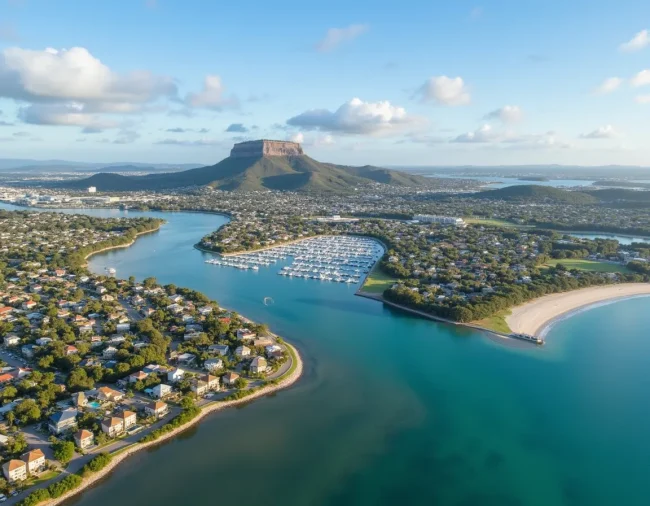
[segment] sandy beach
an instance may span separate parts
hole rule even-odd
[[[573,291],[545,296],[512,309],[512,314],[505,319],[513,332],[522,333],[538,336],[553,323],[570,313],[598,303],[637,296],[650,295],[650,283],[628,283],[612,285],[591,287]]]

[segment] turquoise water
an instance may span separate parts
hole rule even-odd
[[[230,308],[269,325],[297,345],[305,361],[305,376],[295,387],[243,407],[215,414],[177,439],[128,459],[107,480],[68,503],[82,506],[207,504],[358,505],[410,504],[454,506],[647,505],[647,478],[650,467],[650,404],[647,399],[650,383],[649,299],[635,299],[596,308],[563,321],[550,331],[545,348],[503,345],[475,332],[437,324],[397,313],[373,301],[353,296],[354,287],[277,276],[274,268],[253,273],[203,264],[208,255],[191,248],[197,239],[226,221],[222,216],[185,213],[164,214],[169,223],[158,232],[139,239],[133,247],[95,256],[90,265],[97,273],[114,266],[121,277],[155,275],[159,281],[200,289]],[[266,295],[276,300],[272,307],[262,304]],[[116,215],[118,211],[92,211],[99,215]]]
[[[634,243],[650,243],[650,238],[646,237],[636,236],[621,235],[604,233],[579,233],[569,232],[569,234],[575,237],[585,238],[590,239],[613,239],[617,240],[620,244],[627,245]]]

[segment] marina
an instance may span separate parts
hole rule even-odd
[[[269,267],[281,261],[290,260],[289,264],[282,267],[277,274],[283,276],[351,284],[357,284],[368,274],[375,263],[380,259],[384,252],[383,247],[373,239],[353,236],[321,236],[286,245],[282,245],[263,251],[247,253],[205,260],[205,263],[239,269],[256,271],[263,267]]]

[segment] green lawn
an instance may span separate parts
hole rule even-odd
[[[369,274],[361,289],[363,292],[377,294],[382,294],[387,289],[391,287],[397,280],[394,278],[387,275],[378,268],[374,268]]]
[[[30,483],[30,486],[39,484],[50,480],[54,478],[59,475],[62,471],[56,471],[52,470],[54,471],[48,471],[42,474],[37,478],[33,480],[34,481]]]
[[[551,259],[544,265],[549,266],[554,266],[560,263],[564,265],[568,270],[575,269],[596,272],[608,272],[631,273],[632,271],[625,266],[595,261],[580,259]]]
[[[480,326],[497,332],[510,334],[512,332],[507,323],[505,318],[511,314],[511,310],[506,310],[500,312],[493,316],[485,319],[473,322],[472,323]]]
[[[519,228],[523,229],[530,228],[535,228],[530,225],[523,225],[511,222],[505,220],[495,219],[469,218],[464,218],[465,222],[469,224],[476,225],[492,226],[506,228]]]

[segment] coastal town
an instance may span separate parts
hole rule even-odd
[[[264,325],[222,308],[199,292],[170,285],[161,286],[152,278],[119,280],[110,271],[101,276],[89,273],[84,266],[85,257],[94,252],[130,244],[138,234],[156,230],[163,221],[149,218],[95,218],[74,214],[0,211],[0,366],[0,394],[2,398],[0,436],[3,476],[0,480],[0,501],[16,497],[25,505],[59,497],[78,486],[85,477],[106,467],[114,454],[160,438],[197,417],[201,411],[242,399],[279,384],[296,369],[297,355]]]

